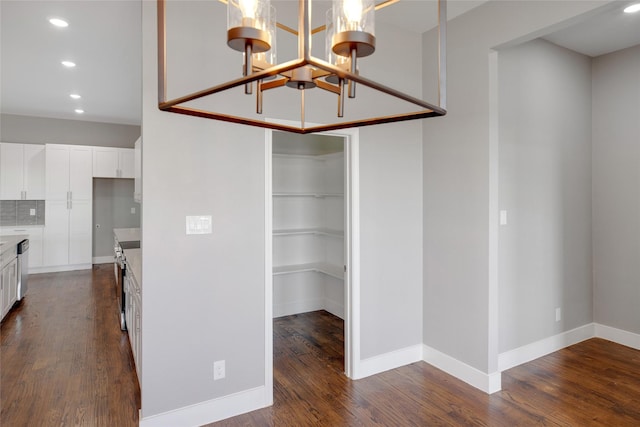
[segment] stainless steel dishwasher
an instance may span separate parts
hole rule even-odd
[[[27,291],[28,287],[28,261],[29,257],[28,255],[29,243],[29,239],[25,239],[18,243],[17,248],[17,277],[18,281],[17,290],[17,301],[21,301],[25,295]]]

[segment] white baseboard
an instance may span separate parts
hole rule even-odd
[[[422,349],[420,344],[412,346],[362,360],[354,367],[352,374],[352,379],[359,379],[410,364],[422,360]]]
[[[629,347],[640,350],[640,334],[638,334],[600,324],[595,324],[595,336],[604,339]]]
[[[323,309],[332,314],[342,319],[344,319],[344,303],[340,302],[336,302],[328,299],[325,299]]]
[[[473,367],[450,356],[428,346],[424,345],[422,360],[451,375],[489,394],[499,391],[501,388],[501,377],[500,372],[496,372],[489,374],[483,372]]]
[[[186,427],[192,426],[195,427],[211,423],[269,406],[265,404],[265,390],[263,386],[240,392],[219,398],[184,407],[171,411],[139,419],[139,427],[173,427],[177,426]]]
[[[500,354],[498,361],[498,368],[500,372],[530,361],[567,347],[596,336],[594,324],[590,323],[582,326],[520,347]]]
[[[112,254],[111,256],[107,256],[93,257],[92,261],[94,265],[95,264],[103,264],[114,263],[114,257]]]
[[[29,274],[49,273],[54,272],[60,272],[80,270],[92,269],[93,264],[79,264],[77,265],[50,266],[30,268],[29,270]]]
[[[320,310],[324,309],[324,299],[310,299],[278,304],[274,304],[273,309],[273,317],[275,318],[279,317],[286,316]]]

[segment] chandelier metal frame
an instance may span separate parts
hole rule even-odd
[[[263,69],[258,69],[246,76],[176,98],[167,101],[167,58],[166,45],[167,37],[165,0],[157,0],[158,38],[158,108],[163,111],[277,130],[302,134],[330,131],[334,130],[433,117],[444,116],[446,112],[446,0],[438,0],[438,105],[433,104],[379,83],[311,55],[311,38],[313,34],[324,30],[324,26],[315,29],[311,27],[311,4],[313,0],[299,0],[298,23],[297,31],[278,23],[278,27],[298,36],[298,58]],[[312,66],[320,74],[327,75],[331,74],[340,79],[357,83],[418,106],[422,109],[413,112],[378,116],[369,118],[306,126],[304,92],[309,89],[301,90],[300,127],[259,120],[251,117],[237,116],[189,107],[182,105],[190,101],[216,94],[230,89],[257,82],[257,97],[260,106],[263,91],[285,86],[273,80],[268,81],[264,79],[280,75],[290,75],[293,70],[304,69]],[[317,87],[338,94],[339,103],[344,101],[344,94],[337,91],[333,85],[323,82]],[[377,6],[394,3],[398,0],[387,0]]]

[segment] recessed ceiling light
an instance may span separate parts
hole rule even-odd
[[[61,64],[65,66],[66,67],[71,68],[76,66],[76,64],[74,62],[70,61],[61,61]]]
[[[624,11],[626,13],[635,13],[640,11],[640,3],[635,3],[637,4],[633,4],[625,8]]]
[[[75,111],[74,109],[75,113],[79,114],[83,114],[84,112],[84,110],[80,109],[75,109]]]
[[[76,99],[76,100],[81,98],[81,96],[79,94],[73,93],[69,95],[72,99]]]
[[[53,18],[49,19],[49,21],[52,25],[63,28],[68,26],[68,23],[65,21],[61,19],[57,18]]]

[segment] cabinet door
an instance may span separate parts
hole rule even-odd
[[[46,180],[45,184],[46,192],[46,199],[51,200],[62,200],[66,201],[68,197],[69,185],[69,147],[60,145],[51,145],[47,144],[46,149]]]
[[[46,200],[45,211],[44,250],[44,265],[49,266],[68,265],[69,257],[69,212],[68,205],[69,201],[65,200]]]
[[[83,146],[70,147],[69,176],[69,188],[73,200],[91,200],[93,184],[92,176],[92,148]]]
[[[29,268],[40,267],[43,265],[43,227],[39,226],[28,226],[30,227],[18,228],[14,228],[4,227],[0,228],[0,234],[6,236],[27,235],[29,240]]]
[[[73,200],[69,212],[69,258],[68,263],[72,265],[79,264],[90,264],[92,261],[92,200]]]
[[[135,178],[135,158],[134,149],[118,149],[119,163],[119,178]]]
[[[24,189],[27,200],[41,200],[45,199],[45,149],[44,145],[28,144],[23,145],[24,151]]]
[[[119,154],[117,148],[105,147],[93,147],[93,177],[106,178],[115,178],[117,177]]]
[[[15,258],[11,263],[7,264],[2,270],[1,289],[2,296],[0,299],[0,305],[1,317],[4,317],[8,312],[15,300],[17,291],[17,261]]]
[[[5,200],[18,200],[22,199],[23,183],[23,148],[22,144],[0,143],[0,199]]]

